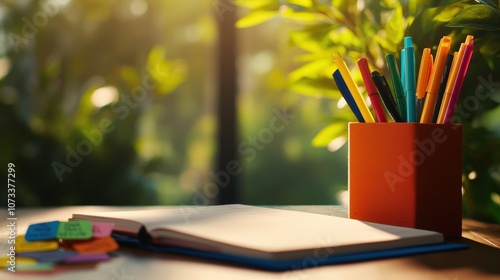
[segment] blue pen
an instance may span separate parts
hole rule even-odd
[[[365,121],[357,105],[342,76],[339,70],[337,69],[332,76],[333,76],[334,80],[342,95],[353,112],[357,118],[359,122],[365,122]]]
[[[416,122],[416,102],[415,67],[415,56],[412,38],[408,36],[404,38],[404,50],[405,76],[403,86],[406,97],[407,109],[407,122]]]

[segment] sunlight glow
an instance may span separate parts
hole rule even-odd
[[[468,179],[470,180],[474,180],[477,176],[477,172],[475,171],[471,171],[468,175]]]
[[[364,10],[366,5],[365,6],[365,1],[363,0],[358,0],[357,5],[357,10],[360,11]]]
[[[99,108],[107,105],[117,100],[118,98],[118,90],[113,86],[106,86],[97,89],[93,92],[91,97],[91,101],[94,106]]]
[[[0,79],[3,79],[8,72],[9,72],[10,68],[10,61],[8,59],[4,58],[0,58]]]
[[[349,203],[349,194],[347,190],[342,190],[337,192],[336,197],[340,205],[348,205]]]
[[[331,141],[327,146],[328,151],[333,152],[337,151],[339,149],[345,144],[347,139],[345,137],[341,136],[340,136]]]
[[[62,7],[66,7],[72,0],[57,0],[57,4]]]
[[[367,106],[371,106],[371,100],[368,95],[365,99],[365,104],[366,102]]]
[[[491,193],[491,195],[490,196],[492,201],[496,203],[496,204],[500,206],[500,195],[496,193]]]
[[[272,52],[268,51],[262,51],[253,56],[253,57],[251,61],[251,68],[254,73],[261,74],[265,74],[269,72],[272,68],[274,64],[274,55]]]
[[[200,26],[196,24],[192,24],[184,28],[184,36],[187,42],[193,43],[197,42],[201,40],[203,35],[203,31],[200,27]]]
[[[339,99],[337,103],[337,108],[340,109],[344,108],[347,104],[346,99],[345,101],[345,97],[344,99],[343,97]]]
[[[148,4],[146,1],[142,0],[135,0],[131,2],[129,8],[132,15],[136,16],[140,16],[144,14],[148,9]]]

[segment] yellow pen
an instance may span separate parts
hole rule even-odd
[[[366,104],[354,80],[351,75],[349,70],[345,62],[339,53],[333,53],[334,61],[340,72],[354,100],[357,105],[362,116],[366,123],[371,123],[375,122],[375,121]]]
[[[432,120],[433,113],[443,73],[446,63],[447,56],[451,46],[451,37],[445,35],[440,41],[436,55],[436,58],[432,69],[427,88],[427,92],[423,109],[420,121],[420,123],[430,123]]]
[[[461,44],[459,51],[454,57],[445,90],[438,117],[437,122],[439,124],[443,124],[444,122],[446,112],[451,96],[451,92],[457,78],[459,67],[464,56],[465,48],[474,37],[471,35],[467,35],[465,43]]]

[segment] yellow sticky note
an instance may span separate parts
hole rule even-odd
[[[37,263],[37,260],[32,258],[18,257],[17,255],[16,257],[12,256],[13,257],[1,257],[0,260],[0,268],[13,267],[20,264],[31,265],[33,265]]]
[[[46,251],[50,251],[58,249],[59,245],[58,241],[54,240],[42,241],[34,241],[32,242],[26,241],[24,235],[20,235],[16,237],[15,248],[15,253],[33,252]]]

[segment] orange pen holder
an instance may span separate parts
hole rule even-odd
[[[349,218],[371,222],[436,231],[441,233],[447,238],[461,236],[462,209],[461,204],[462,125],[455,124],[384,123],[349,123],[349,165],[348,174],[349,196]]]

